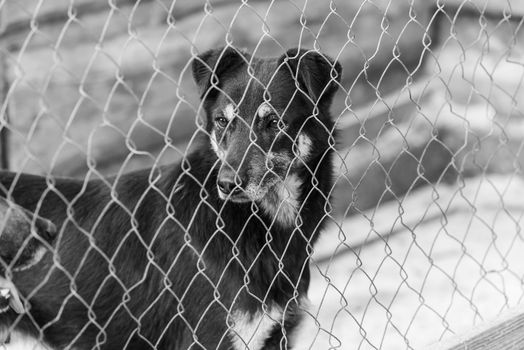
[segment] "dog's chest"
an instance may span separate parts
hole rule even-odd
[[[229,317],[230,324],[232,324],[230,332],[234,350],[261,350],[266,340],[270,337],[272,330],[276,327],[281,327],[283,324],[283,313],[281,308],[277,306],[273,306],[269,310],[265,311],[260,310],[253,314],[240,310],[236,310],[231,313]]]

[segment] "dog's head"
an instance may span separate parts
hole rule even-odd
[[[231,48],[207,51],[194,59],[192,68],[194,78],[199,89],[206,116],[205,126],[211,146],[221,162],[218,174],[217,185],[220,198],[236,202],[249,202],[273,199],[277,201],[283,197],[297,197],[293,192],[301,185],[300,180],[295,174],[298,169],[306,168],[313,173],[319,160],[333,145],[333,122],[330,117],[329,108],[341,76],[341,65],[318,52],[293,49],[278,58],[261,59]]]
[[[2,264],[0,264],[0,271],[8,267],[15,271],[26,269],[39,262],[47,250],[46,245],[52,244],[56,236],[57,229],[53,223],[46,219],[42,218],[4,198],[0,198],[0,257]]]

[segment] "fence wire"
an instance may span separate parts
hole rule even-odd
[[[58,228],[58,241],[44,246],[52,252],[24,272],[16,271],[16,261],[32,242],[26,237],[13,262],[2,256],[6,284],[12,280],[28,310],[24,314],[2,313],[11,334],[9,344],[28,342],[26,332],[32,333],[31,345],[81,349],[118,348],[174,348],[293,349],[420,349],[466,331],[524,302],[523,235],[522,231],[524,184],[522,177],[524,128],[524,87],[523,7],[518,1],[424,0],[329,1],[285,0],[260,1],[120,0],[0,0],[0,162],[14,177],[2,175],[2,197],[52,221]],[[293,47],[324,57],[330,68],[326,81],[338,88],[329,109],[337,131],[336,146],[332,135],[304,143],[279,124],[281,135],[293,143],[292,161],[306,163],[304,149],[315,150],[318,142],[333,152],[335,180],[324,213],[310,213],[291,217],[285,239],[275,234],[280,220],[287,220],[293,198],[278,203],[267,222],[268,209],[256,204],[244,204],[251,212],[244,226],[255,225],[266,233],[260,237],[228,232],[227,207],[214,205],[205,182],[193,177],[191,158],[203,148],[201,140],[217,138],[206,125],[206,106],[192,75],[192,66],[206,50],[225,47],[245,54],[245,79],[268,88],[268,82],[260,82],[251,57],[280,57]],[[275,344],[263,346],[272,326],[284,329],[283,314],[304,313],[303,319],[290,335],[284,330]],[[299,279],[311,276],[306,296],[284,267],[293,257],[306,264],[299,267]],[[248,317],[233,307],[247,290],[259,305]],[[308,215],[327,222],[316,242],[307,235]],[[190,309],[199,297],[197,285],[213,286],[212,302]],[[178,180],[168,194],[164,189],[169,164],[181,164]],[[207,245],[196,244],[195,226],[212,230]],[[267,275],[252,273],[264,255],[275,269]],[[269,279],[267,292],[252,291],[253,275]],[[61,177],[81,180],[69,193],[60,192]],[[261,252],[250,252],[251,260],[241,262],[242,250],[260,241]],[[275,292],[285,278],[296,289],[290,294]],[[101,242],[116,229],[121,232],[110,249]],[[73,253],[56,248],[70,239],[79,242]],[[316,104],[309,114],[312,122],[325,126]],[[172,247],[164,231],[183,232]],[[37,185],[23,178],[26,173],[46,177]],[[289,251],[293,240],[303,239],[303,251]],[[288,171],[284,181],[288,187],[301,180]],[[156,254],[161,249],[176,250],[168,261]],[[38,282],[24,281],[27,271],[40,273]],[[264,95],[263,100],[270,109],[280,97]],[[230,290],[237,278],[246,284],[242,291]],[[136,184],[125,174],[139,170],[140,175]],[[4,232],[13,217],[2,212]],[[62,304],[57,310],[45,304],[50,298]],[[126,324],[126,330],[115,336],[115,324]],[[343,67],[342,77],[336,77],[335,60]],[[180,220],[185,205],[195,212]],[[226,312],[225,324],[217,325],[217,315]],[[307,170],[315,177],[323,161]],[[141,231],[148,224],[155,229],[146,237]],[[211,213],[206,223],[198,213],[206,210]],[[136,193],[124,193],[119,186],[131,186]],[[153,196],[160,209],[147,208]],[[271,84],[281,84],[281,76],[274,74]],[[87,198],[100,191],[98,204]],[[252,153],[241,154],[244,162],[250,161]],[[32,218],[33,231],[38,231],[37,220]],[[304,94],[297,81],[295,94]],[[252,149],[259,142],[248,137]],[[281,241],[281,251],[270,250]],[[216,251],[224,243],[228,251]],[[57,207],[49,208],[51,197]],[[85,325],[73,324],[83,318]],[[57,336],[62,331],[73,336]]]

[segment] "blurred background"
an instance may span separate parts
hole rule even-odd
[[[195,142],[201,110],[190,70],[191,58],[207,49],[231,45],[261,56],[279,56],[292,47],[313,48],[340,61],[345,72],[331,111],[340,133],[337,146],[336,165],[337,180],[329,228],[316,247],[312,262],[313,276],[307,320],[297,339],[297,349],[419,349],[454,337],[524,302],[524,278],[522,218],[524,211],[523,153],[524,3],[518,0],[336,0],[210,0],[39,0],[0,0],[0,166],[14,171],[90,179],[181,160]]]

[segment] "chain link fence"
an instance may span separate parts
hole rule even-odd
[[[56,190],[55,177],[66,177],[103,182],[111,195],[110,202],[119,204],[131,219],[130,236],[136,228],[133,208],[123,204],[115,189],[123,173],[183,161],[198,145],[203,109],[191,75],[191,60],[208,49],[230,46],[264,57],[279,57],[289,48],[300,47],[327,54],[341,64],[344,72],[330,110],[339,133],[336,147],[333,210],[327,214],[327,226],[310,252],[311,279],[305,316],[294,337],[295,349],[420,349],[470,329],[524,302],[524,237],[522,231],[524,184],[522,177],[524,128],[524,87],[523,5],[519,1],[461,0],[434,1],[412,0],[339,1],[275,0],[271,1],[115,0],[0,0],[0,159],[2,168],[15,172],[43,175],[47,180],[47,191],[63,199],[69,221],[74,223],[81,204]],[[42,339],[53,322],[68,315],[67,299],[79,297],[80,271],[66,274],[71,294],[62,296],[65,304],[51,324],[42,324],[29,314]],[[111,256],[98,247],[89,229],[83,228],[85,254],[93,250],[112,263],[124,242]],[[127,316],[140,334],[141,322],[154,322],[147,306],[140,315],[129,312]],[[147,256],[137,273],[160,268],[154,256]],[[121,305],[126,305],[135,285],[122,284]],[[89,313],[89,326],[104,334],[104,325]],[[152,170],[149,184],[142,184],[144,194],[157,188]],[[22,288],[22,295],[31,305],[33,293]],[[52,262],[61,270],[62,263],[56,251]],[[16,181],[3,191],[9,196],[15,191]],[[101,336],[96,341],[98,348],[109,342]],[[158,339],[148,339],[151,348],[156,348]],[[106,216],[104,207],[92,212]],[[108,277],[118,275],[108,267]],[[15,329],[21,316],[13,321]]]

